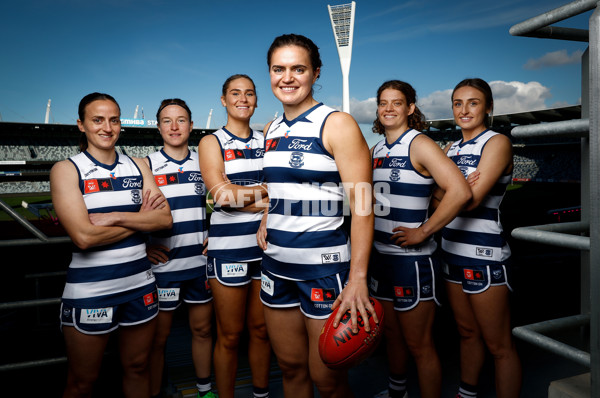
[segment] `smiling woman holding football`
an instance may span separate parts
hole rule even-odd
[[[170,208],[155,183],[152,174],[144,162],[116,152],[115,145],[121,132],[120,109],[114,98],[106,94],[90,93],[80,101],[77,124],[82,134],[81,153],[54,165],[50,174],[52,201],[59,219],[76,247],[68,270],[61,305],[61,327],[65,338],[68,361],[68,374],[64,397],[89,397],[100,371],[102,359],[111,332],[119,329],[119,344],[123,373],[124,397],[146,397],[150,396],[148,361],[156,324],[155,319],[158,312],[158,301],[155,282],[142,233],[170,228],[172,223]]]
[[[270,337],[282,374],[285,397],[313,397],[313,381],[323,397],[351,397],[346,371],[329,369],[321,360],[318,349],[319,335],[333,308],[340,307],[336,317],[336,325],[347,310],[351,310],[354,331],[358,331],[357,312],[374,311],[369,299],[366,278],[373,228],[370,157],[368,147],[357,124],[350,115],[327,107],[313,98],[313,85],[319,77],[322,65],[317,46],[309,39],[300,35],[290,34],[277,37],[270,46],[267,56],[272,91],[283,106],[284,114],[265,126],[265,143],[264,172],[270,198],[269,213],[264,216],[257,238],[264,251],[261,299],[265,305],[265,316]],[[344,193],[348,196],[349,207],[352,214],[350,240],[342,226],[344,219],[343,209]]]
[[[502,234],[499,207],[507,186],[511,181],[513,167],[512,146],[508,137],[490,130],[490,115],[493,110],[493,100],[490,86],[482,79],[465,79],[456,86],[452,94],[452,106],[455,122],[462,130],[462,139],[447,146],[445,150],[449,158],[458,166],[470,183],[473,199],[460,215],[444,228],[442,234],[442,248],[445,265],[444,271],[449,299],[461,338],[460,348],[461,358],[461,380],[458,397],[476,397],[476,389],[487,346],[494,358],[497,397],[504,398],[518,397],[521,385],[521,366],[512,337],[508,296],[510,288],[510,249]],[[441,190],[435,197],[441,197]]]
[[[441,386],[441,367],[433,339],[432,330],[439,293],[436,288],[439,262],[434,254],[437,245],[432,236],[454,218],[471,198],[469,187],[459,170],[432,139],[418,131],[425,128],[425,118],[416,104],[416,92],[410,84],[396,79],[382,84],[377,91],[377,117],[373,124],[373,132],[386,136],[372,148],[373,168],[373,181],[375,189],[375,240],[369,272],[372,295],[381,301],[386,317],[384,326],[390,371],[388,391],[379,395],[400,398],[405,397],[408,351],[414,357],[418,373],[421,398],[436,398],[440,396]],[[435,184],[447,193],[431,216],[428,210]]]
[[[239,74],[228,78],[223,85],[221,101],[227,112],[227,124],[219,130],[201,139],[198,147],[202,175],[207,188],[213,198],[215,205],[210,221],[208,251],[208,275],[214,299],[214,305],[217,323],[217,338],[214,353],[214,366],[218,395],[222,398],[233,398],[235,383],[240,339],[246,324],[249,332],[249,342],[248,353],[252,375],[254,397],[267,398],[271,351],[264,320],[263,307],[259,299],[262,252],[257,244],[255,236],[268,200],[263,182],[262,166],[264,151],[263,135],[250,127],[250,120],[257,105],[257,97],[254,83],[248,76]]]

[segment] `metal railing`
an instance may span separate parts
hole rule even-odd
[[[581,181],[582,221],[575,223],[555,224],[518,228],[512,231],[512,237],[529,241],[580,250],[582,251],[581,304],[581,314],[560,319],[546,321],[514,328],[512,333],[517,337],[590,368],[591,384],[591,397],[600,397],[600,178],[600,10],[598,0],[578,0],[520,23],[510,29],[511,35],[589,42],[589,47],[582,59],[582,120],[577,120],[516,127],[511,131],[514,137],[530,137],[546,135],[568,135],[581,137],[582,176]],[[545,333],[589,324],[590,352],[588,353],[546,336]],[[589,11],[595,9],[590,19],[589,30],[576,29],[552,26],[552,24]]]
[[[5,240],[0,240],[0,247],[30,246],[33,245],[49,245],[62,244],[71,242],[70,237],[49,237],[41,231],[34,225],[5,202],[0,199],[0,209],[5,211],[8,215],[25,228],[29,232],[36,238],[29,238]],[[0,372],[18,370],[65,363],[68,358],[62,357],[43,359],[14,363],[9,363],[0,365]],[[46,299],[40,299],[6,302],[0,303],[0,311],[5,310],[19,309],[44,306],[49,305],[56,305],[60,303],[60,298],[50,298]]]

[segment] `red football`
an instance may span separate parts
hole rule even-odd
[[[383,331],[383,321],[384,315],[382,306],[375,298],[369,297],[370,301],[374,308],[380,324],[376,324],[373,319],[372,314],[368,312],[368,319],[371,330],[368,334],[364,329],[364,321],[362,316],[358,313],[358,334],[352,334],[350,311],[349,310],[343,315],[337,328],[333,328],[333,321],[338,311],[339,307],[329,316],[321,332],[319,339],[319,352],[322,360],[329,368],[336,369],[348,368],[353,366],[365,359],[374,351],[381,338]]]

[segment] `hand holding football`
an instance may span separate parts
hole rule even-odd
[[[329,316],[323,328],[319,337],[319,352],[322,360],[329,368],[336,369],[348,368],[353,366],[365,359],[374,351],[381,339],[383,332],[383,321],[384,315],[382,305],[375,299],[371,297],[369,299],[375,310],[379,323],[380,324],[376,324],[371,313],[367,311],[368,319],[371,331],[367,333],[364,328],[364,320],[360,312],[358,315],[358,334],[352,334],[350,309],[343,315],[337,328],[333,328],[333,321],[339,309],[339,307]]]

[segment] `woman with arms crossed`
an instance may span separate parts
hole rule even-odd
[[[442,230],[442,253],[445,264],[444,271],[449,299],[460,332],[461,380],[458,398],[473,398],[477,396],[476,388],[485,356],[485,346],[489,349],[494,358],[496,382],[496,393],[499,398],[518,398],[521,385],[521,367],[511,332],[509,303],[508,296],[510,288],[510,249],[504,237],[500,220],[499,207],[507,186],[510,182],[513,168],[512,146],[508,137],[489,130],[490,125],[489,116],[493,110],[493,97],[489,85],[481,79],[465,79],[457,85],[452,94],[452,107],[455,121],[462,131],[462,139],[448,146],[445,150],[448,156],[459,168],[470,183],[473,198],[463,212]]]
[[[210,377],[211,372],[212,342],[211,326],[212,316],[212,297],[206,274],[206,257],[203,253],[203,244],[207,235],[206,214],[206,190],[200,172],[197,152],[189,150],[188,142],[193,126],[190,109],[183,100],[176,98],[163,100],[157,113],[158,129],[163,140],[163,149],[149,155],[144,159],[149,166],[160,189],[168,200],[173,216],[173,227],[169,230],[160,231],[151,235],[147,250],[148,257],[153,264],[153,271],[157,281],[159,304],[158,324],[151,357],[151,396],[159,396],[164,368],[164,358],[167,339],[170,333],[174,311],[185,301],[188,305],[188,315],[192,338],[192,355],[199,398],[213,398]]]
[[[104,352],[111,332],[119,328],[119,343],[123,374],[123,388],[125,397],[146,397],[150,396],[148,360],[156,324],[154,320],[158,311],[158,301],[155,282],[150,263],[146,256],[146,246],[141,233],[170,228],[172,221],[170,209],[143,160],[130,158],[115,151],[115,145],[121,132],[120,109],[114,98],[106,94],[94,93],[84,96],[79,105],[78,127],[84,134],[81,147],[82,152],[53,166],[50,177],[53,204],[60,221],[76,246],[68,272],[61,307],[61,326],[65,337],[68,361],[68,376],[64,397],[90,397],[99,372]]]
[[[266,190],[263,185],[262,164],[264,152],[264,141],[261,133],[252,129],[249,124],[257,104],[255,85],[249,76],[238,74],[228,78],[223,85],[221,101],[227,112],[227,124],[221,129],[201,139],[199,146],[200,166],[205,183],[215,202],[215,207],[211,216],[208,247],[208,276],[213,293],[217,326],[217,339],[214,353],[215,375],[219,398],[233,398],[238,359],[238,348],[245,324],[249,332],[249,358],[252,375],[254,397],[268,398],[268,380],[270,365],[271,349],[266,330],[262,305],[259,298],[260,286],[260,270],[262,254],[255,238],[266,203]]]
[[[283,374],[284,392],[286,397],[313,397],[313,381],[323,397],[351,397],[346,371],[329,369],[321,360],[318,350],[318,340],[322,327],[334,308],[341,307],[336,317],[335,327],[346,310],[351,310],[353,330],[357,331],[357,311],[375,313],[369,300],[366,278],[373,228],[371,173],[368,147],[357,124],[351,116],[323,105],[313,98],[312,86],[320,75],[321,63],[318,48],[310,39],[300,35],[291,34],[277,37],[272,44],[267,55],[272,92],[283,104],[284,114],[265,127],[265,145],[264,172],[270,199],[269,215],[264,217],[257,238],[264,251],[261,299],[265,305],[265,316],[270,338]],[[347,193],[352,214],[351,235],[351,254],[348,236],[342,227],[344,187]]]
[[[402,81],[392,80],[382,84],[377,92],[377,118],[373,124],[373,132],[386,136],[372,148],[373,166],[373,180],[376,198],[374,247],[369,271],[372,296],[380,299],[386,314],[385,331],[390,374],[388,391],[378,396],[404,397],[406,392],[406,377],[409,351],[415,359],[419,379],[420,395],[424,398],[441,397],[441,369],[432,334],[436,302],[438,305],[437,278],[440,264],[434,254],[437,245],[432,236],[454,218],[471,198],[469,187],[459,170],[434,141],[419,131],[425,127],[425,118],[416,105],[416,93],[412,86]],[[447,193],[429,218],[428,209],[435,183]]]

